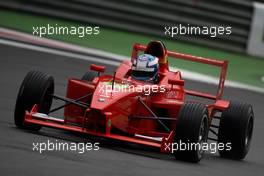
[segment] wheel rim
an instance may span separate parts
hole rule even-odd
[[[40,111],[42,111],[44,113],[48,113],[49,110],[52,102],[52,98],[51,94],[53,94],[54,90],[54,89],[53,85],[50,85],[46,90],[44,95],[43,96],[42,101],[41,99],[41,104]]]
[[[203,147],[202,149],[203,143],[205,143],[207,140],[207,115],[204,115],[203,118],[202,122],[200,127],[199,134],[198,142],[200,146],[199,147],[198,153],[198,157],[201,158],[204,152]]]
[[[247,149],[250,144],[251,139],[253,130],[253,119],[252,115],[251,115],[248,123],[246,132],[245,141],[245,145]]]

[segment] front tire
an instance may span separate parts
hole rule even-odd
[[[197,148],[195,148],[183,150],[179,150],[179,146],[175,153],[174,154],[176,159],[192,162],[198,162],[202,159],[204,152],[202,148],[203,143],[207,142],[208,132],[208,124],[209,122],[208,117],[208,113],[207,108],[203,105],[199,103],[192,102],[188,102],[182,106],[179,113],[177,122],[176,127],[176,133],[174,139],[174,144],[178,144],[178,147],[181,143],[186,145],[189,146],[193,144],[197,144],[201,146]]]
[[[16,102],[14,116],[14,121],[16,126],[20,128],[32,130],[36,131],[40,130],[41,126],[37,125],[29,124],[25,125],[24,122],[25,111],[30,111],[32,108],[34,104],[38,104],[38,112],[43,113],[48,113],[50,109],[52,102],[52,96],[49,96],[54,93],[54,81],[53,77],[47,74],[37,71],[31,71],[29,72],[28,72],[23,81],[20,87]]]
[[[218,143],[222,143],[226,146],[228,143],[231,144],[229,149],[225,148],[224,150],[219,150],[220,157],[235,159],[239,160],[244,159],[249,150],[253,132],[254,119],[254,115],[252,107],[250,104],[231,101],[229,107],[225,110],[222,113],[219,129],[218,138]]]

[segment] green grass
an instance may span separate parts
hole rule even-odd
[[[221,60],[229,60],[228,79],[260,87],[264,87],[264,83],[261,80],[261,76],[264,76],[264,59],[257,58],[246,55],[228,52],[204,47],[167,39],[142,35],[138,34],[115,30],[100,26],[100,35],[92,35],[81,38],[77,36],[69,35],[60,35],[44,36],[47,37],[87,47],[95,48],[110,52],[127,56],[130,56],[132,45],[137,42],[138,43],[146,44],[151,40],[163,40],[163,41],[169,50],[191,54],[199,56],[214,58]],[[59,26],[88,26],[88,24],[83,24],[71,21],[63,20],[17,12],[4,10],[0,10],[0,25],[6,27],[15,29],[32,34],[33,30],[33,26],[47,26],[47,24],[53,25],[57,24]],[[217,72],[214,67],[209,67],[206,65],[196,64],[189,62],[172,60],[171,58],[170,63],[176,67],[211,75],[217,76]]]

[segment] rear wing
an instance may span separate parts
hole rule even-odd
[[[185,90],[185,94],[186,93],[190,95],[202,97],[210,99],[217,100],[221,99],[222,95],[223,95],[224,85],[226,77],[227,71],[228,61],[226,60],[222,61],[209,58],[195,56],[181,53],[169,51],[167,51],[167,56],[171,57],[175,59],[179,59],[184,60],[201,63],[213,66],[220,67],[221,71],[220,71],[218,87],[217,90],[216,95],[214,95],[197,91],[189,90]],[[136,58],[138,54],[139,51],[145,51],[147,47],[147,46],[135,43],[133,47],[132,58]]]

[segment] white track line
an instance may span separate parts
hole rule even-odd
[[[177,70],[178,72],[180,69],[183,79],[187,79],[196,81],[211,84],[218,85],[219,78],[212,76],[210,76],[203,74],[179,68],[171,67],[170,66],[170,70],[175,71]],[[264,88],[259,87],[255,86],[253,86],[238,82],[229,80],[226,80],[225,83],[225,87],[229,87],[243,89],[252,91],[260,93],[264,93]]]
[[[66,51],[62,51],[55,49],[47,48],[39,46],[29,45],[31,44],[20,43],[15,41],[11,41],[2,39],[0,39],[0,44],[12,46],[20,48],[22,48],[37,51],[51,54],[68,57],[78,59],[84,60],[92,62],[96,62],[98,63],[110,65],[114,66],[118,66],[120,63],[121,62],[107,60],[103,59],[100,59],[84,55],[80,54],[76,54],[71,52]]]
[[[87,48],[76,45],[50,39],[38,37],[8,29],[2,28],[0,26],[0,37],[7,38],[15,40],[19,39],[21,41],[28,42],[32,42],[30,43],[35,44],[42,45],[48,47],[52,47],[60,49],[69,50],[67,51],[59,51],[59,50],[42,47],[12,41],[4,40],[0,39],[0,43],[3,44],[10,45],[23,48],[54,54],[90,61],[116,66],[123,60],[130,59],[126,56],[117,55],[112,53],[103,51],[96,49]],[[218,85],[219,78],[183,69],[173,67],[169,67],[173,70],[179,70],[182,72],[183,78],[200,82],[211,84]],[[230,80],[226,80],[225,85],[226,87],[230,87],[248,90],[261,93],[264,93],[264,88],[250,85]],[[101,57],[111,58],[111,60],[101,59],[100,58],[95,60],[93,57],[86,56],[85,54],[90,55]],[[76,54],[71,52],[83,53],[81,54]]]
[[[116,60],[120,62],[123,61],[125,56],[123,56],[107,52],[101,50],[83,47],[77,45],[66,43],[64,42],[51,39],[43,38],[36,36],[13,30],[0,27],[0,37],[29,43],[48,47],[53,48],[62,49],[67,50],[71,52],[75,52],[90,55],[98,55],[102,57],[114,58],[114,60]]]

